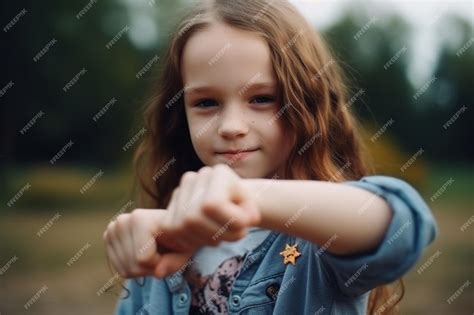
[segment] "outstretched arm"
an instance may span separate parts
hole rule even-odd
[[[332,253],[341,255],[362,253],[375,248],[381,242],[390,222],[392,215],[388,203],[381,197],[364,189],[343,184],[323,181],[299,180],[249,179],[242,179],[245,186],[253,195],[261,213],[260,227],[303,238],[318,245],[322,245],[332,237],[336,239],[327,250]]]

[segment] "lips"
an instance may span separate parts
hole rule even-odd
[[[238,154],[248,152],[252,152],[258,150],[258,148],[254,148],[256,149],[244,149],[230,150],[218,152],[216,153],[220,154]]]
[[[231,165],[240,161],[246,160],[253,155],[253,153],[258,151],[260,149],[258,148],[256,149],[238,150],[234,150],[222,151],[222,153],[216,153],[220,156],[223,157],[226,161],[226,163],[230,163]]]

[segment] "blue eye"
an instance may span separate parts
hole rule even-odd
[[[215,100],[209,99],[204,99],[197,101],[194,106],[200,108],[209,108],[214,106],[218,106],[218,104]],[[258,96],[254,98],[253,98],[250,103],[254,104],[262,104],[271,103],[275,101],[274,97],[268,96]]]
[[[201,108],[206,108],[214,105],[217,103],[213,100],[209,99],[205,99],[198,102],[197,102],[195,106]]]
[[[270,103],[274,102],[274,98],[273,97],[265,96],[257,96],[250,102],[252,103],[256,102],[254,103]]]

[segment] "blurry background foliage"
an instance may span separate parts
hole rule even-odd
[[[130,200],[132,154],[137,144],[125,152],[121,149],[141,128],[141,108],[160,66],[164,50],[180,16],[186,10],[187,0],[133,1],[31,1],[5,1],[0,4],[0,23],[3,29],[24,7],[27,11],[10,30],[0,32],[1,53],[0,90],[11,81],[15,83],[0,99],[1,138],[0,167],[0,268],[15,255],[20,257],[7,273],[0,276],[0,314],[17,313],[46,281],[52,290],[34,306],[39,315],[54,309],[70,314],[80,314],[89,310],[108,313],[115,302],[115,296],[97,297],[95,291],[111,277],[104,260],[101,235],[110,219],[121,210],[130,211],[134,206],[124,207]],[[420,278],[414,271],[408,276],[411,295],[405,298],[406,314],[415,314],[427,309],[446,314],[472,308],[472,289],[453,306],[444,302],[466,279],[466,274],[473,274],[472,231],[462,234],[458,229],[472,214],[473,156],[472,134],[473,117],[474,47],[470,47],[458,57],[459,49],[473,38],[473,23],[458,15],[443,14],[432,26],[441,45],[440,53],[432,69],[433,82],[417,99],[413,98],[429,78],[422,82],[410,80],[413,27],[400,15],[380,18],[356,41],[353,36],[372,18],[356,2],[344,9],[336,21],[322,31],[334,54],[334,58],[346,72],[351,88],[350,98],[363,88],[364,92],[352,106],[363,125],[363,134],[378,173],[396,176],[408,180],[423,194],[439,221],[443,235],[430,251],[446,247],[441,260]],[[64,263],[89,240],[92,245],[78,262],[68,268]],[[35,233],[57,213],[62,215],[40,239]],[[430,197],[451,178],[455,181],[440,198],[430,202]],[[69,140],[74,143],[53,166],[48,162]],[[468,107],[446,131],[442,126],[463,106]],[[404,173],[400,169],[421,147],[424,151]],[[44,114],[24,135],[20,131],[41,110]],[[100,171],[104,174],[82,195],[80,189]],[[372,136],[392,118],[394,122],[377,140],[371,141]],[[27,184],[32,185],[10,208],[6,204]],[[150,70],[137,79],[137,73],[157,55],[158,59]],[[87,70],[66,93],[62,88],[83,69]],[[114,97],[116,101],[96,122],[92,118]],[[36,63],[33,58],[52,40],[57,41]],[[406,50],[387,70],[383,66],[405,46]],[[108,50],[107,45],[121,30],[123,34]],[[75,16],[89,4],[90,8],[78,20]]]

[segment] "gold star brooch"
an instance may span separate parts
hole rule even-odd
[[[286,244],[285,250],[281,252],[280,251],[280,255],[284,257],[284,264],[287,264],[291,262],[294,266],[295,264],[295,259],[300,256],[301,256],[301,254],[297,249],[297,244],[291,246],[288,244]]]

